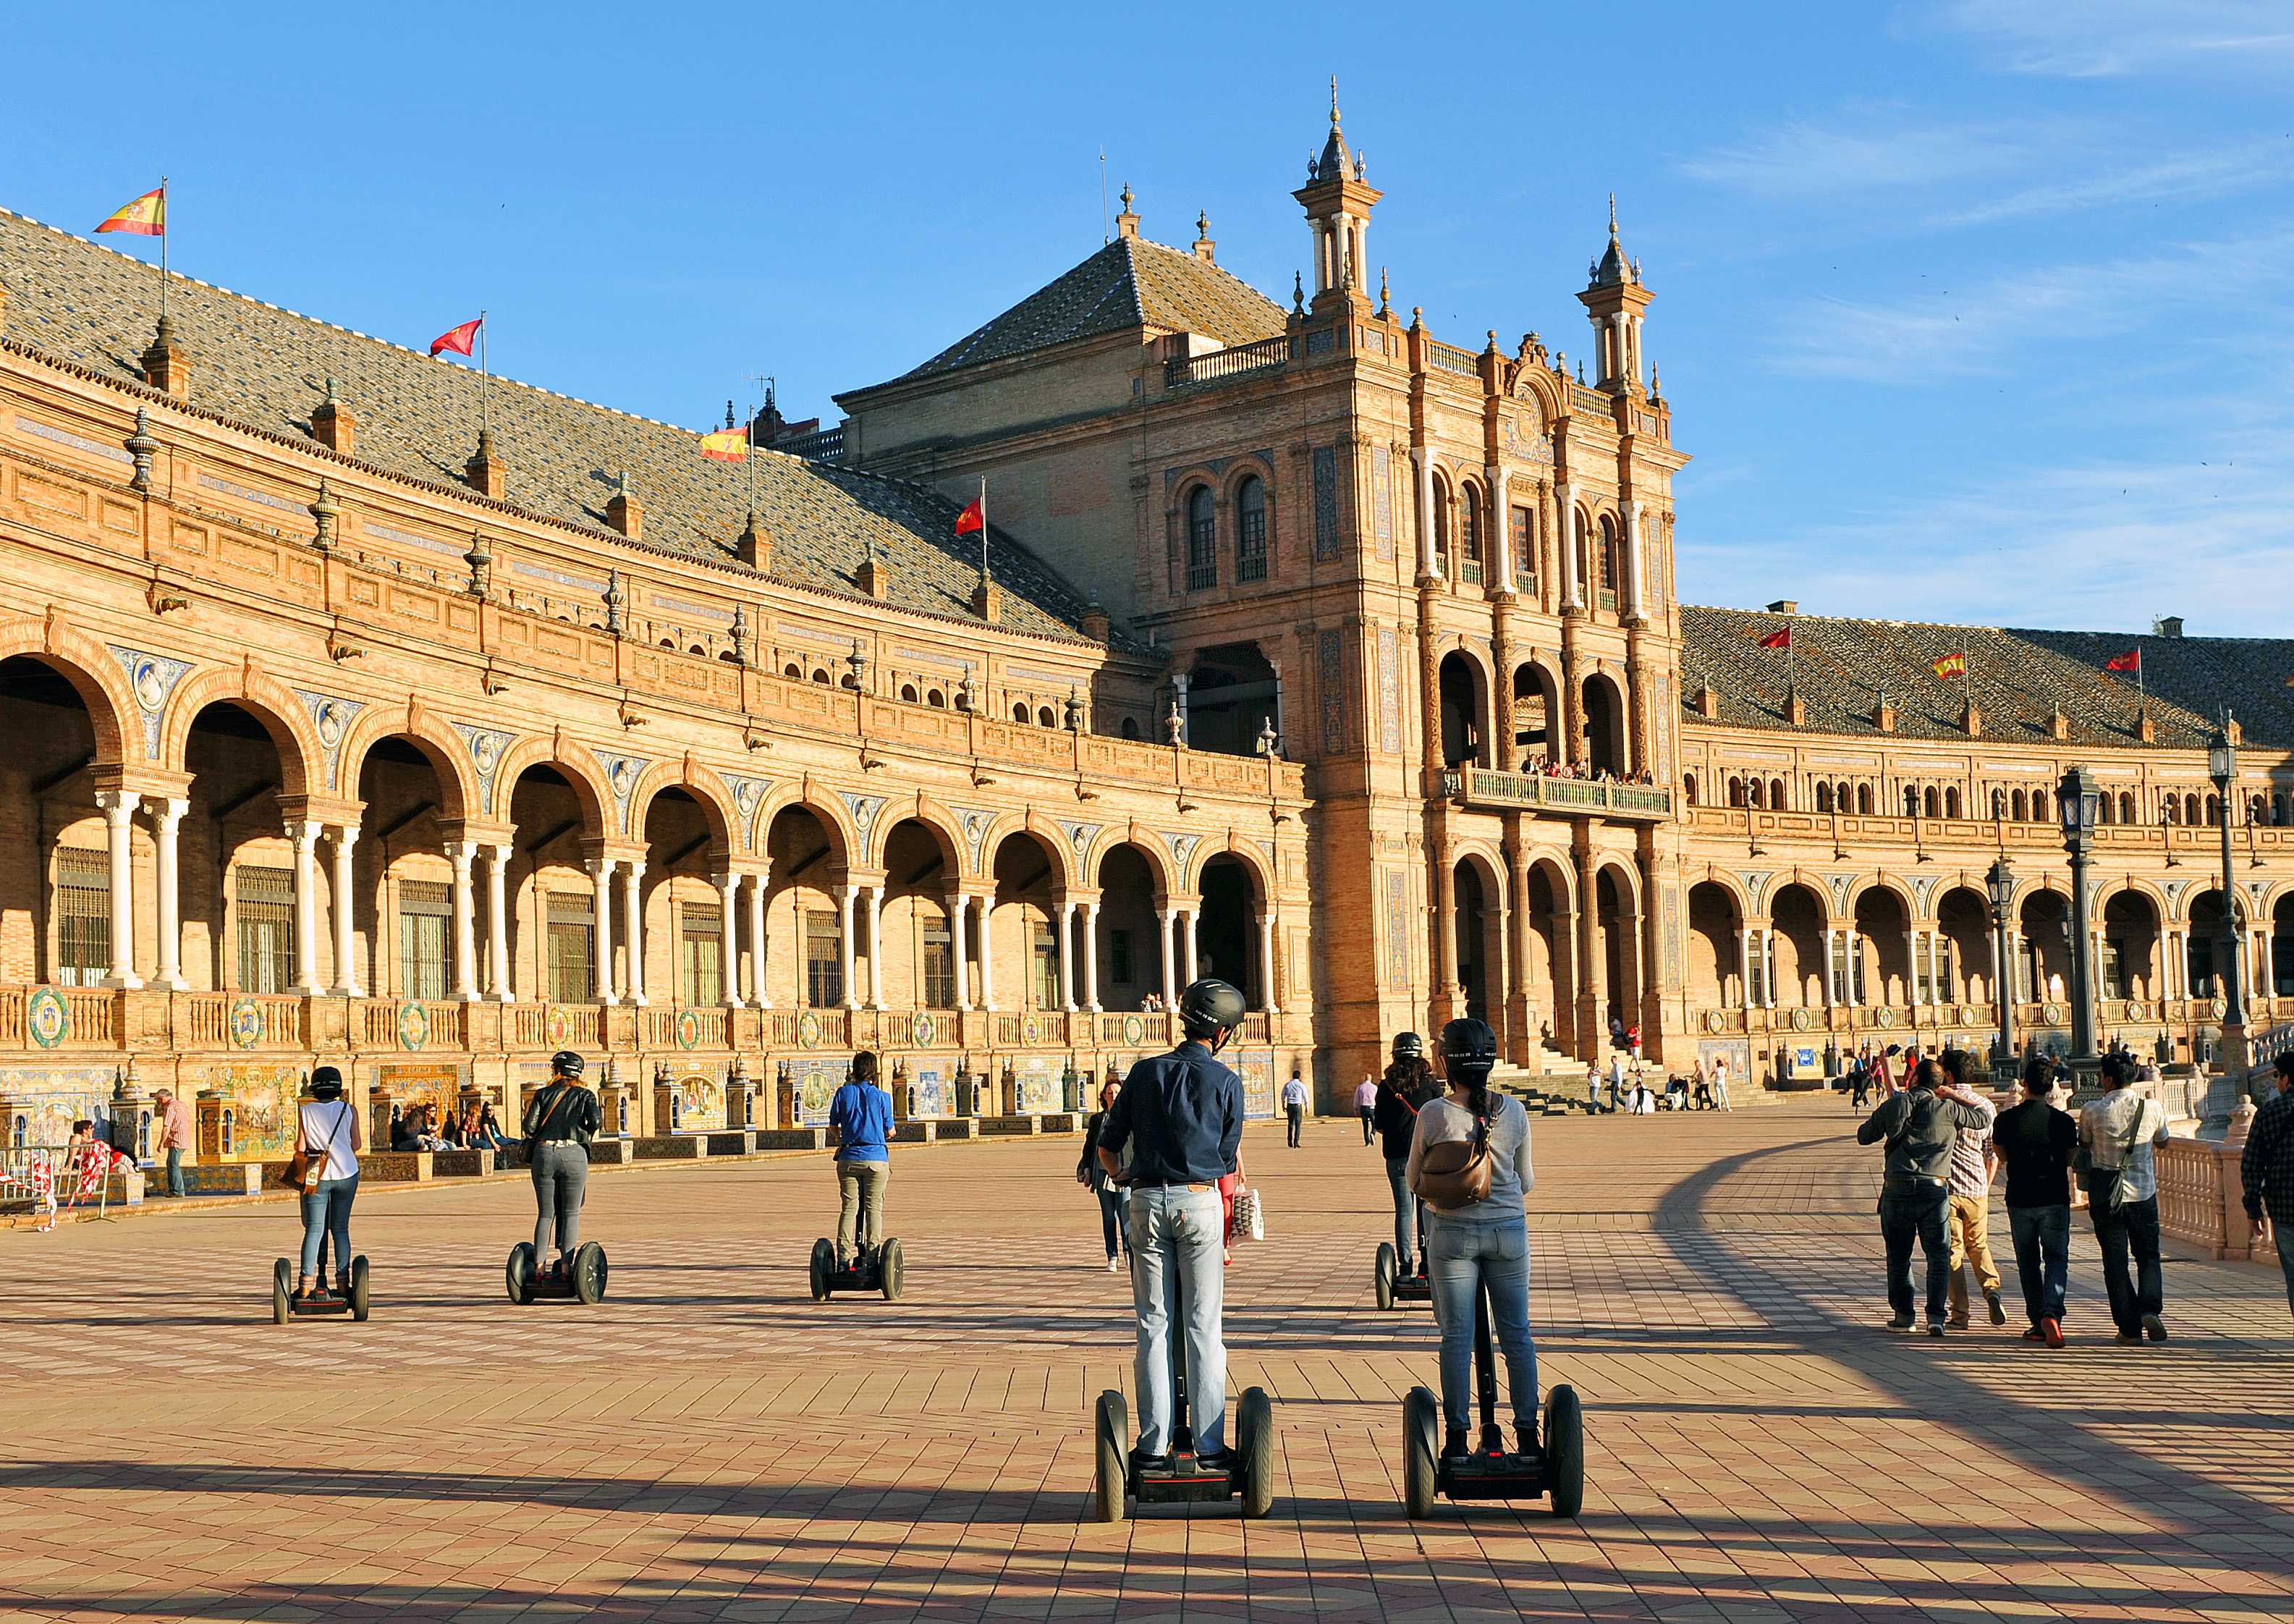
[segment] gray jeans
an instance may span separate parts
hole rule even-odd
[[[1444,1417],[1450,1431],[1470,1431],[1475,1333],[1475,1301],[1477,1288],[1485,1284],[1490,1294],[1493,1338],[1503,1356],[1516,1431],[1525,1444],[1536,1438],[1538,1396],[1536,1356],[1528,1322],[1529,1252],[1525,1219],[1486,1223],[1454,1222],[1436,1214],[1430,1226],[1428,1271],[1441,1336],[1440,1369]]]
[[[1135,1373],[1140,1415],[1139,1449],[1143,1454],[1164,1454],[1171,1446],[1174,1402],[1171,1376],[1173,1336],[1171,1293],[1175,1282],[1184,1291],[1183,1340],[1194,1443],[1199,1454],[1224,1449],[1225,1356],[1223,1342],[1224,1212],[1218,1190],[1164,1186],[1135,1189],[1130,1195],[1127,1219],[1134,1264],[1132,1273],[1137,1325]]]
[[[840,1262],[853,1262],[867,1250],[882,1244],[885,1187],[889,1175],[889,1161],[838,1160],[836,1165],[841,1198],[836,1244]]]
[[[570,1257],[579,1244],[580,1215],[585,1195],[589,1159],[586,1147],[569,1140],[544,1141],[535,1147],[531,1171],[538,1203],[533,1246],[537,1268],[549,1263],[553,1230],[559,1255]]]

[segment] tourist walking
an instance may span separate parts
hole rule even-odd
[[[1528,1320],[1529,1256],[1524,1196],[1533,1185],[1528,1116],[1520,1100],[1486,1087],[1498,1047],[1493,1029],[1476,1019],[1448,1022],[1443,1033],[1448,1092],[1421,1110],[1408,1161],[1408,1182],[1428,1206],[1428,1271],[1441,1343],[1441,1388],[1445,1425],[1444,1456],[1454,1460],[1468,1454],[1476,1297],[1487,1289],[1492,1333],[1503,1354],[1519,1452],[1528,1454],[1538,1449],[1536,1357]]]
[[[1086,1119],[1082,1152],[1077,1168],[1077,1181],[1093,1191],[1100,1206],[1108,1272],[1118,1272],[1129,1254],[1125,1225],[1129,1192],[1102,1164],[1097,1155],[1102,1130],[1121,1091],[1121,1084],[1110,1078],[1103,1084],[1099,1095],[1099,1108]]]
[[[1437,1093],[1430,1067],[1424,1059],[1424,1040],[1416,1032],[1403,1032],[1393,1040],[1392,1059],[1381,1079],[1375,1108],[1375,1124],[1380,1141],[1394,1211],[1394,1242],[1399,1276],[1407,1277],[1416,1274],[1417,1243],[1416,1201],[1406,1184],[1406,1166],[1420,1109]]]
[[[349,1295],[352,1260],[349,1240],[349,1222],[359,1179],[358,1152],[363,1148],[357,1112],[345,1098],[341,1072],[334,1066],[320,1066],[311,1074],[310,1098],[299,1105],[294,1153],[319,1169],[317,1181],[301,1190],[299,1206],[304,1229],[296,1298],[308,1297],[319,1276],[322,1237],[330,1238],[333,1263],[341,1295]]]
[[[1733,1108],[1729,1091],[1729,1080],[1731,1068],[1726,1053],[1714,1056],[1712,1070],[1712,1085],[1714,1100],[1719,1109],[1732,1112]]]
[[[1363,1143],[1366,1147],[1373,1143],[1375,1108],[1379,1086],[1375,1077],[1367,1074],[1354,1092],[1354,1103],[1361,1125]]]
[[[2274,1062],[2275,1094],[2263,1105],[2252,1121],[2241,1164],[2244,1204],[2257,1240],[2262,1237],[2266,1218],[2273,1234],[2291,1308],[2294,1304],[2294,1052],[2279,1054]]]
[[[885,1189],[889,1175],[889,1141],[893,1130],[893,1108],[890,1094],[877,1084],[879,1061],[873,1051],[856,1053],[850,1077],[831,1099],[828,1125],[836,1135],[835,1164],[840,1196],[840,1210],[835,1246],[839,1270],[864,1260],[883,1241]]]
[[[1229,1467],[1233,1457],[1225,1447],[1223,1225],[1218,1181],[1237,1169],[1244,1113],[1241,1079],[1217,1058],[1243,1020],[1243,995],[1228,983],[1207,978],[1186,987],[1177,1003],[1184,1040],[1168,1054],[1143,1058],[1134,1065],[1101,1133],[1097,1154],[1107,1174],[1128,1183],[1136,1342],[1135,1375],[1140,1424],[1135,1466],[1142,1472],[1167,1471],[1174,1419],[1171,1339],[1183,1336],[1188,1362],[1188,1396],[1199,1464],[1212,1473]],[[1184,1325],[1173,1326],[1173,1286],[1184,1282]],[[1129,1149],[1128,1169],[1119,1159]]]
[[[598,1098],[582,1081],[587,1066],[582,1055],[562,1050],[552,1056],[552,1079],[529,1101],[522,1123],[525,1151],[538,1204],[533,1248],[536,1271],[564,1275],[579,1244],[580,1215],[585,1199],[590,1144],[601,1121]]]
[[[1295,1071],[1292,1076],[1284,1085],[1281,1094],[1281,1101],[1287,1119],[1288,1148],[1298,1148],[1301,1143],[1301,1133],[1307,1100],[1307,1091],[1299,1074]]]
[[[172,1198],[182,1198],[187,1191],[183,1168],[183,1155],[192,1148],[192,1120],[189,1103],[167,1087],[155,1092],[154,1102],[158,1109],[159,1133],[157,1148],[164,1153],[167,1193]]]
[[[1601,1086],[1601,1075],[1598,1062],[1588,1064],[1586,1081],[1588,1094],[1588,1114],[1598,1113],[1601,1109],[1600,1095]]]
[[[1927,1329],[1932,1337],[1945,1335],[1949,1254],[1946,1233],[1949,1169],[1953,1147],[1961,1128],[1988,1128],[1991,1116],[1944,1086],[1932,1062],[1923,1062],[1915,1070],[1907,1087],[1891,1090],[1856,1132],[1859,1144],[1884,1143],[1883,1179],[1878,1211],[1886,1254],[1887,1291],[1891,1311],[1889,1328],[1906,1333],[1915,1326],[1910,1258],[1916,1242],[1925,1258]]]
[[[1968,1328],[1969,1308],[1965,1265],[1972,1264],[1987,1303],[1992,1325],[2004,1326],[2007,1320],[2000,1295],[2001,1279],[1988,1237],[1989,1195],[1997,1164],[1990,1136],[1996,1107],[1969,1084],[1973,1060],[1968,1052],[1956,1047],[1943,1051],[1940,1062],[1953,1085],[1980,1109],[1986,1120],[1982,1129],[1964,1129],[1956,1136],[1948,1182],[1948,1236],[1950,1250],[1948,1326],[1957,1330]]]
[[[2022,1101],[1998,1114],[1991,1133],[1994,1148],[2005,1169],[2005,1199],[2016,1264],[2029,1325],[2022,1337],[2054,1348],[2062,1347],[2070,1224],[2070,1158],[2078,1142],[2078,1121],[2052,1104],[2052,1067],[2034,1059],[2022,1066]]]
[[[2134,1068],[2123,1055],[2103,1055],[2100,1068],[2106,1092],[2084,1108],[2079,1122],[2080,1149],[2087,1158],[2090,1220],[2102,1250],[2104,1279],[2119,1344],[2168,1339],[2163,1319],[2163,1275],[2153,1149],[2170,1141],[2164,1111],[2129,1087]]]

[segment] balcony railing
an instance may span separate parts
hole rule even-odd
[[[1169,389],[1277,369],[1286,366],[1291,358],[1291,338],[1285,334],[1199,355],[1172,359],[1165,363],[1165,388]]]
[[[834,462],[841,459],[845,431],[842,424],[780,442],[769,448],[813,461]]]
[[[1479,375],[1478,358],[1473,352],[1436,341],[1428,340],[1427,346],[1428,361],[1432,367],[1467,378],[1476,378]]]
[[[1651,822],[1672,815],[1672,792],[1666,788],[1469,768],[1450,770],[1443,775],[1443,795],[1468,806],[1503,809],[1533,808],[1567,813],[1589,811]]]

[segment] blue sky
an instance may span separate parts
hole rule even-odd
[[[1148,236],[1183,244],[1208,208],[1222,263],[1284,302],[1308,240],[1289,196],[1324,129],[1327,76],[1338,75],[1346,129],[1383,191],[1370,250],[1441,337],[1468,345],[1533,329],[1575,356],[1587,331],[1575,300],[1612,191],[1656,300],[1646,335],[1693,463],[1677,486],[1683,597],[1739,606],[1791,596],[1807,611],[2045,626],[2144,628],[2153,614],[2184,613],[2194,632],[2279,634],[2294,574],[2294,422],[2287,389],[2294,254],[2294,8],[2245,0],[1909,0],[1811,4],[1160,6],[267,7],[46,6],[14,18],[0,205],[78,231],[170,172],[175,265],[190,275],[412,345],[488,306],[494,365],[506,375],[696,427],[773,373],[790,415],[834,414],[829,394],[901,372],[1092,251],[1101,240],[1100,149],[1112,189],[1134,185]]]

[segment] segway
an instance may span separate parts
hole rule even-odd
[[[1488,1293],[1485,1285],[1476,1295],[1474,1356],[1481,1428],[1480,1446],[1460,1460],[1443,1456],[1441,1406],[1435,1393],[1422,1384],[1412,1389],[1404,1401],[1404,1511],[1411,1520],[1431,1517],[1437,1494],[1455,1501],[1530,1498],[1549,1495],[1555,1517],[1575,1518],[1582,1506],[1584,1474],[1582,1408],[1573,1387],[1558,1384],[1550,1388],[1542,1419],[1542,1447],[1522,1453],[1506,1452],[1495,1419],[1497,1394]]]
[[[1233,1419],[1234,1441],[1231,1468],[1205,1470],[1195,1449],[1189,1408],[1184,1329],[1185,1323],[1184,1288],[1177,1270],[1169,1271],[1173,1422],[1168,1467],[1143,1472],[1138,1449],[1131,1445],[1127,1403],[1120,1390],[1103,1390],[1095,1406],[1094,1516],[1102,1523],[1125,1521],[1127,1498],[1142,1506],[1190,1502],[1221,1502],[1240,1495],[1244,1517],[1265,1518],[1273,1507],[1274,1430],[1270,1401],[1263,1388],[1254,1385],[1242,1392]]]
[[[370,1306],[368,1259],[362,1255],[353,1257],[350,1271],[350,1285],[347,1295],[327,1286],[331,1235],[323,1237],[312,1290],[299,1299],[294,1295],[295,1267],[291,1260],[282,1257],[274,1261],[273,1309],[274,1324],[283,1326],[295,1318],[323,1318],[347,1313],[359,1323],[368,1320]]]
[[[540,1271],[533,1245],[522,1240],[513,1247],[506,1264],[505,1283],[509,1300],[522,1307],[540,1299],[560,1300],[577,1299],[585,1305],[596,1305],[606,1296],[609,1260],[601,1244],[590,1240],[579,1245],[567,1268],[557,1271]]]
[[[1377,1249],[1374,1264],[1374,1285],[1377,1304],[1381,1311],[1392,1310],[1398,1302],[1430,1302],[1432,1294],[1428,1271],[1428,1255],[1424,1204],[1414,1200],[1418,1240],[1412,1274],[1401,1275],[1395,1246],[1390,1241],[1381,1241]]]
[[[824,1303],[835,1292],[879,1291],[886,1302],[896,1302],[901,1297],[905,1282],[904,1254],[898,1238],[887,1238],[876,1246],[862,1248],[850,1265],[840,1265],[834,1243],[826,1237],[816,1239],[809,1259],[809,1279],[812,1300]]]

